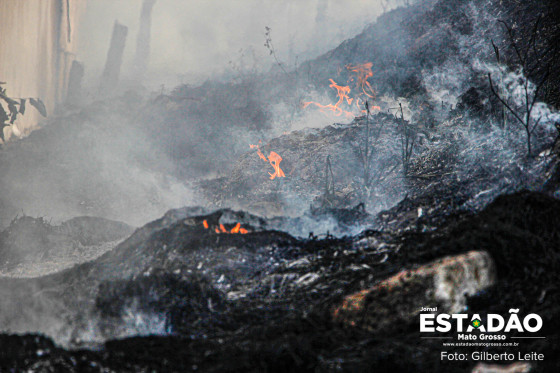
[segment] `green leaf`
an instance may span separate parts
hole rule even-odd
[[[39,99],[29,98],[29,101],[32,106],[36,108],[43,117],[46,117],[47,115],[47,111],[45,106],[43,102]]]
[[[17,105],[18,103],[18,102],[12,99],[5,95],[5,90],[2,92],[0,92],[0,98],[1,98],[9,105]]]
[[[0,124],[2,124],[9,119],[9,117],[2,105],[0,103]]]
[[[18,110],[16,106],[15,101],[8,103],[8,107],[10,112],[11,119],[10,117],[10,123],[13,124],[17,118]]]

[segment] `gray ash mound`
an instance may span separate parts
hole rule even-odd
[[[22,216],[14,219],[0,234],[0,270],[9,271],[18,266],[37,264],[48,262],[67,262],[75,259],[74,263],[81,261],[80,257],[92,258],[88,254],[95,255],[114,247],[118,241],[123,239],[132,233],[133,228],[123,223],[96,217],[77,217],[64,222],[59,225],[52,225],[43,218],[35,218],[27,216]]]
[[[285,234],[265,229],[264,220],[245,214],[225,211],[192,217],[186,210],[175,211],[139,230],[127,241],[95,262],[43,279],[34,285],[59,283],[62,288],[57,296],[65,297],[66,306],[79,315],[90,307],[87,320],[97,320],[96,331],[110,337],[128,328],[130,334],[153,334],[149,336],[120,339],[104,343],[100,351],[61,349],[42,337],[2,335],[2,343],[11,343],[1,360],[4,367],[13,366],[23,369],[53,369],[63,367],[69,371],[133,371],[144,370],[167,371],[300,371],[333,370],[352,371],[368,369],[387,370],[441,371],[451,368],[439,359],[440,342],[421,340],[417,328],[417,317],[403,317],[402,291],[398,288],[383,294],[372,290],[403,268],[419,268],[435,259],[477,250],[487,252],[495,264],[491,269],[496,280],[483,291],[472,292],[465,301],[470,313],[507,313],[511,307],[520,308],[523,313],[536,312],[543,317],[545,339],[523,344],[519,349],[540,352],[551,357],[558,353],[560,311],[557,285],[560,239],[557,228],[560,223],[560,201],[539,193],[521,192],[500,197],[479,213],[458,215],[429,233],[404,229],[384,232],[368,231],[351,239],[297,240]],[[334,312],[349,296],[369,288],[359,319],[337,319]],[[372,302],[388,309],[385,323],[391,332],[364,326],[381,311],[366,307]],[[246,234],[217,233],[211,229],[222,224],[229,232],[236,224],[233,220],[240,222],[250,232]],[[535,364],[538,371],[556,371],[559,367],[553,358]],[[31,286],[26,282],[2,283],[3,290],[9,286],[20,294]],[[454,371],[471,371],[474,362],[453,363]],[[426,300],[424,292],[409,296],[413,305]],[[431,287],[429,278],[418,277],[422,289]],[[77,321],[73,337],[85,337]],[[81,306],[67,302],[82,297]],[[449,351],[462,351],[459,346]]]
[[[223,292],[264,276],[276,266],[285,257],[292,257],[298,246],[298,241],[285,233],[265,230],[265,221],[252,215],[225,210],[202,216],[190,217],[189,213],[192,209],[172,210],[162,218],[145,226],[115,248],[94,261],[79,265],[59,273],[39,278],[23,279],[0,278],[2,285],[2,295],[11,301],[3,304],[0,319],[2,329],[17,331],[35,330],[59,336],[62,341],[83,339],[82,334],[93,327],[89,322],[96,319],[97,306],[108,302],[105,293],[98,302],[99,288],[108,289],[116,295],[128,287],[120,281],[136,281],[144,276],[155,276],[163,270],[169,274],[178,275],[179,284],[189,280],[190,274],[196,273],[211,280],[214,286]],[[250,232],[245,234],[231,232],[239,225],[237,229]],[[119,335],[115,329],[107,337],[115,337]],[[215,233],[222,228],[230,233]],[[127,333],[135,334],[135,329],[127,329]],[[114,315],[113,311],[101,314]],[[105,337],[101,332],[97,337]]]

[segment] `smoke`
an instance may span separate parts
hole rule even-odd
[[[387,7],[384,1],[351,0],[343,2],[328,0],[291,0],[279,2],[272,0],[243,0],[239,1],[199,0],[192,1],[170,0],[158,0],[153,8],[151,54],[149,74],[142,83],[157,87],[162,84],[172,86],[179,83],[196,82],[223,74],[229,67],[228,61],[237,61],[238,51],[252,48],[261,70],[268,70],[273,61],[264,45],[265,37],[265,27],[271,27],[273,43],[279,58],[289,68],[336,46],[345,39],[356,34],[383,12],[382,2],[386,9],[403,3],[398,1],[391,1]],[[139,21],[142,2],[137,0],[97,0],[89,2],[80,30],[80,44],[78,58],[86,63],[87,81],[95,81],[103,67],[113,24],[115,18],[130,29],[124,59],[124,76],[130,75],[133,63],[135,39],[138,35]]]
[[[10,144],[2,149],[0,167],[1,176],[0,185],[3,192],[1,196],[3,227],[17,215],[43,216],[56,222],[83,215],[98,216],[126,222],[134,226],[138,226],[158,217],[170,208],[183,206],[190,203],[194,195],[186,180],[173,176],[172,171],[176,166],[171,159],[152,146],[149,133],[145,132],[133,119],[144,102],[140,101],[127,102],[124,98],[94,103],[81,111],[65,117],[56,117],[42,129],[31,134],[28,138]]]

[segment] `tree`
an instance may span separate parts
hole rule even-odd
[[[539,33],[539,26],[540,18],[538,18],[534,25],[532,33],[526,46],[523,48],[515,37],[514,30],[505,21],[499,21],[505,27],[509,40],[509,45],[513,50],[516,63],[519,67],[520,77],[520,82],[523,93],[520,105],[515,106],[507,101],[495,86],[492,78],[492,74],[488,72],[488,77],[491,91],[501,103],[523,127],[525,131],[527,144],[527,151],[529,158],[532,154],[532,145],[531,141],[532,135],[540,123],[542,116],[535,120],[532,117],[532,113],[541,90],[544,86],[550,74],[550,66],[543,66],[544,57],[550,52],[551,46],[540,53],[537,50],[536,40]],[[535,71],[544,71],[539,80],[533,84],[530,82],[529,78]],[[500,60],[500,56],[498,47],[492,42],[498,63]]]

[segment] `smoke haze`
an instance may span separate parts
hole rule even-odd
[[[346,1],[302,0],[277,1],[273,0],[242,0],[238,1],[200,0],[187,1],[171,0],[158,0],[153,8],[150,71],[153,85],[163,84],[162,77],[169,85],[203,79],[223,73],[239,60],[241,54],[251,55],[249,64],[256,64],[261,69],[266,69],[274,62],[265,46],[265,26],[272,29],[271,37],[279,59],[289,68],[299,62],[324,52],[359,32],[387,8],[386,1],[350,0]],[[131,67],[142,2],[138,0],[97,0],[88,2],[86,14],[80,27],[80,47],[78,58],[85,61],[88,79],[96,79],[104,65],[114,19],[129,27],[129,33],[124,60],[124,77]],[[391,7],[398,5],[403,1],[391,1]]]

